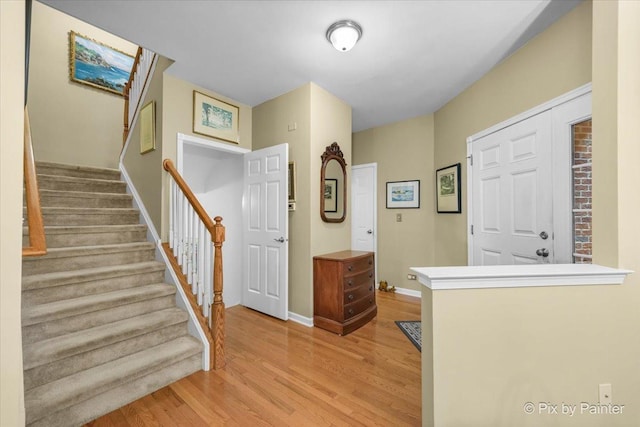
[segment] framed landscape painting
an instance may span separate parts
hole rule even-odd
[[[199,134],[234,143],[239,143],[239,108],[237,107],[194,90],[193,97],[194,102],[193,111],[193,132]]]
[[[436,170],[436,184],[437,206],[437,213],[461,213],[461,189],[460,176],[461,164],[459,163]]]
[[[124,88],[129,79],[134,60],[132,56],[75,32],[70,31],[70,80],[123,96]]]
[[[420,180],[413,180],[407,181],[386,182],[386,208],[390,209],[405,208],[420,208]]]

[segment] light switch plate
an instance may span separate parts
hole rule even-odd
[[[396,222],[402,222],[402,215],[401,213],[397,213],[396,216]]]

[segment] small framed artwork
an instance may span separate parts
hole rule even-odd
[[[72,81],[120,95],[123,95],[124,87],[128,81],[134,61],[134,57],[90,38],[71,31],[70,36],[70,77]]]
[[[193,95],[193,132],[202,135],[234,143],[239,143],[239,109],[238,107],[199,92],[194,90]]]
[[[409,181],[404,181],[386,182],[386,209],[411,208],[420,208],[420,180],[413,180]]]
[[[324,194],[325,207],[324,212],[337,212],[337,199],[338,183],[337,179],[325,179]]]
[[[296,200],[296,175],[295,162],[291,161],[288,164],[288,202],[292,202]]]
[[[436,170],[436,184],[437,206],[437,213],[461,213],[461,187],[460,178],[461,164],[459,163]]]
[[[140,154],[144,154],[149,152],[155,150],[155,105],[154,101],[151,101],[140,110]]]

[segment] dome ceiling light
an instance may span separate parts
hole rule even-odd
[[[346,52],[353,48],[362,35],[362,28],[357,22],[350,20],[341,20],[331,25],[327,30],[326,37],[331,44],[339,51]]]

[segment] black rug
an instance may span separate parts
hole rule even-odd
[[[416,347],[421,352],[421,321],[394,321],[401,330],[409,339]]]

